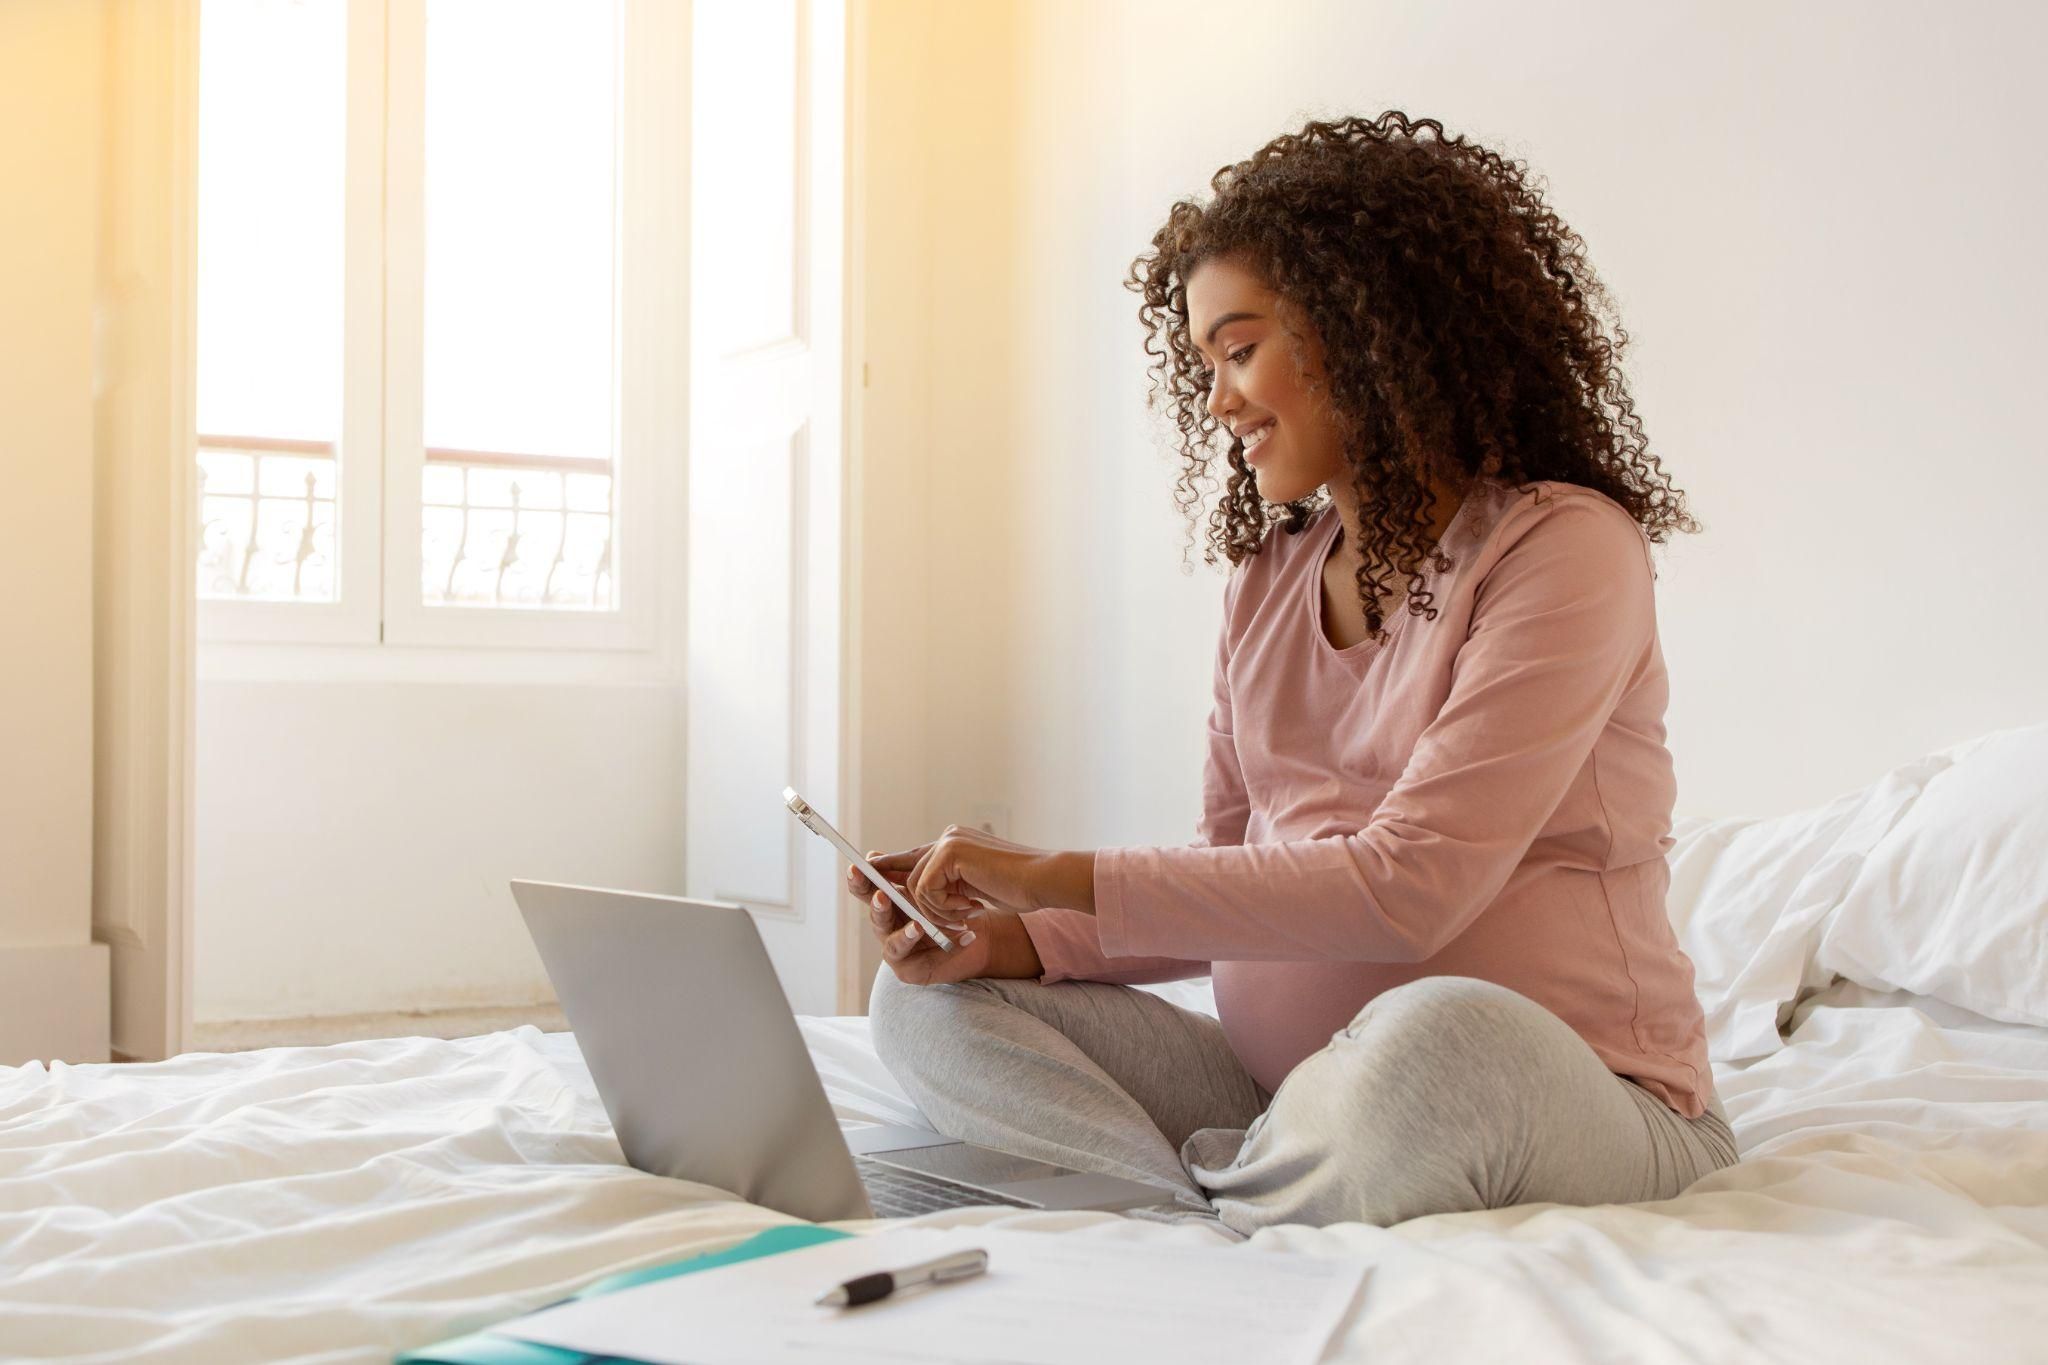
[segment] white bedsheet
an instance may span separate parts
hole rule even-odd
[[[701,1186],[646,1177],[625,1166],[571,1039],[526,1029],[455,1042],[413,1039],[187,1058],[147,1066],[33,1067],[0,1073],[0,1356],[104,1361],[387,1360],[392,1353],[550,1302],[598,1276],[730,1243],[786,1219]],[[1716,1069],[1745,1160],[1666,1203],[1581,1209],[1542,1206],[1420,1219],[1388,1231],[1359,1225],[1266,1230],[1253,1245],[1370,1260],[1368,1285],[1333,1360],[2048,1360],[2048,1030],[1992,1023],[1914,998],[1837,987],[1802,1007],[1788,1048],[1745,1066]],[[803,1026],[835,1104],[846,1120],[915,1121],[916,1113],[868,1048],[864,1019],[810,1019]],[[1198,1226],[1165,1226],[1100,1215],[985,1211],[929,1216],[929,1224],[981,1222],[1155,1243],[1222,1240]]]

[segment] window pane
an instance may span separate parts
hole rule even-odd
[[[693,145],[698,262],[692,278],[700,296],[696,305],[723,352],[783,341],[795,332],[797,29],[795,0],[751,0],[747,3],[699,3],[693,7],[693,120],[697,131]]]
[[[546,469],[513,469],[450,462],[430,465],[423,519],[423,587],[428,600],[451,604],[593,610],[606,608],[612,600],[611,553],[612,526],[608,477]],[[580,510],[579,486],[602,482],[607,488],[594,499],[595,511]]]
[[[199,452],[201,522],[198,589],[201,597],[301,601],[336,600],[334,459],[326,457],[258,448],[237,448],[213,437]]]
[[[335,601],[339,584],[335,554],[342,364],[346,31],[346,0],[204,0],[201,13],[197,417],[201,439],[200,596]]]
[[[423,485],[423,600],[433,604],[611,609],[612,583],[616,365],[614,340],[619,63],[617,6],[577,0],[428,0],[426,33],[423,425],[428,464]],[[565,515],[589,504],[582,482],[603,486],[592,516]]]

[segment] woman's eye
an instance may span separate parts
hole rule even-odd
[[[1249,356],[1254,348],[1250,346],[1246,346],[1226,357],[1232,362],[1242,365]]]

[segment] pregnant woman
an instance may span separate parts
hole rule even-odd
[[[1626,338],[1576,236],[1545,204],[1523,167],[1426,121],[1389,114],[1309,124],[1214,176],[1210,203],[1178,202],[1130,273],[1153,358],[1153,397],[1180,430],[1179,506],[1192,517],[1219,445],[1228,471],[1209,525],[1209,557],[1229,560],[1198,838],[1188,846],[1046,851],[953,826],[931,844],[873,859],[917,902],[973,938],[943,953],[876,892],[869,912],[886,960],[870,1004],[879,1055],[939,1130],[1000,1149],[1158,1184],[1165,1217],[1214,1216],[1240,1234],[1274,1223],[1371,1222],[1540,1201],[1581,1204],[1665,1199],[1737,1157],[1707,1061],[1702,1010],[1664,908],[1675,784],[1664,732],[1668,680],[1656,629],[1649,543],[1698,528],[1647,444],[1617,362]],[[1181,1008],[1133,985],[1212,975],[1219,1019]]]

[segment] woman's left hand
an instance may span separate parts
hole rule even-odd
[[[871,860],[879,871],[909,865],[905,890],[915,904],[950,914],[965,914],[983,906],[1019,913],[1053,906],[1093,911],[1093,854],[1053,851],[1028,847],[975,828],[949,825],[940,838],[922,848]]]

